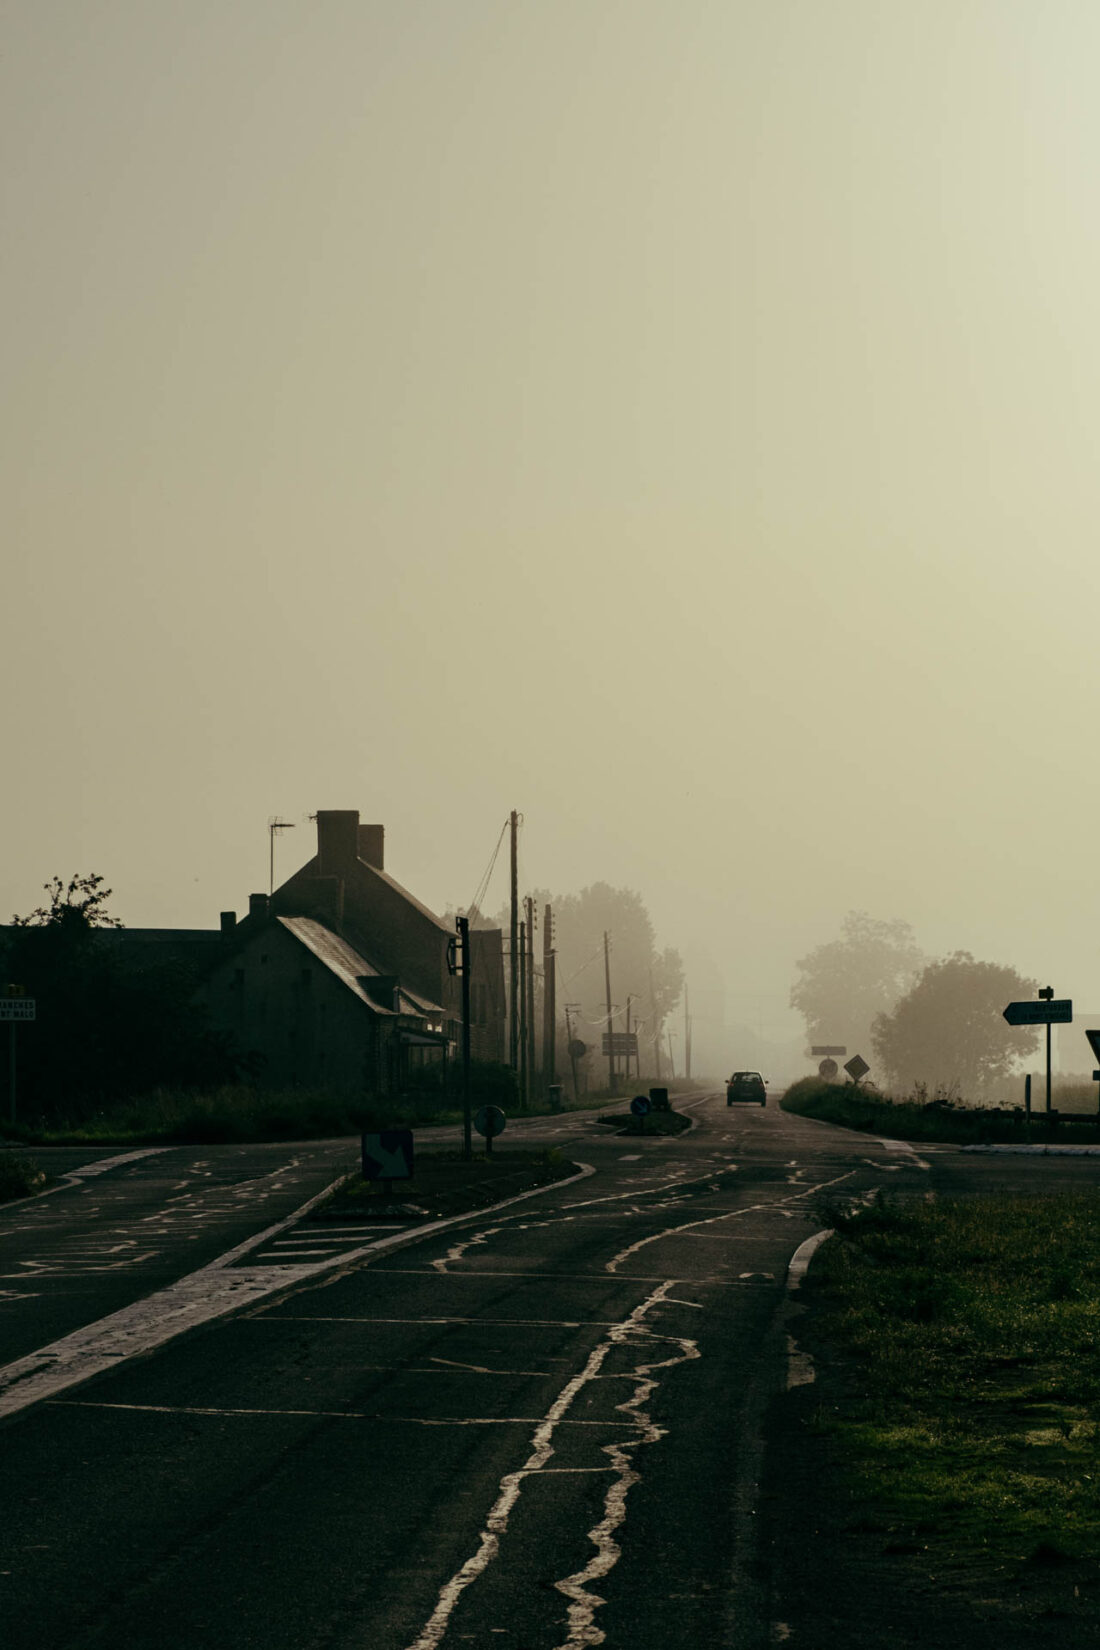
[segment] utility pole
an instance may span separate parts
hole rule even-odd
[[[667,1037],[667,1049],[670,1071],[670,1078],[674,1079],[676,1074],[672,1045],[672,1034],[670,1030],[666,1035]]]
[[[609,958],[610,950],[609,933],[605,930],[603,936],[604,948],[607,1020],[609,1085],[612,1095],[617,1094],[617,1076],[614,1055],[614,1037]]]
[[[519,924],[519,1028],[519,1099],[521,1108],[526,1108],[528,1091],[528,1053],[526,967],[527,957],[526,934],[526,923],[521,920]]]
[[[625,1075],[629,1086],[630,1070],[630,1044],[631,1022],[631,1006],[634,995],[628,992],[626,1002],[625,1026],[627,1041],[624,1057],[625,1063]],[[636,1071],[636,1076],[641,1074]]]
[[[518,816],[516,810],[512,810],[510,816],[510,1044],[510,1063],[513,1071],[517,1071],[519,1064],[519,1002],[518,997],[519,981],[518,928],[518,869],[517,846]]]
[[[689,1001],[688,988],[685,981],[684,990],[684,1035],[685,1057],[685,1080],[691,1080],[691,1023],[689,1009]]]
[[[649,966],[649,989],[651,1018],[654,1029],[653,1043],[656,1066],[656,1082],[660,1085],[661,1077],[661,1043],[662,1023],[657,1016],[654,989],[652,964]]]
[[[527,1051],[527,1081],[524,1105],[530,1105],[536,1082],[535,976],[534,959],[534,933],[536,918],[533,898],[527,895],[525,902],[527,947],[526,952],[526,1001]]]
[[[575,1042],[574,1030],[571,1021],[571,1009],[579,1009],[579,1005],[566,1003],[564,1007],[567,1036],[567,1051],[570,1059],[574,1096],[574,1101],[579,1104],[580,1093],[579,1088],[577,1059],[574,1046]]]
[[[472,1158],[472,1135],[470,1067],[471,995],[471,966],[469,924],[468,919],[463,916],[456,919],[461,959],[462,1054],[463,1132],[463,1158],[468,1161]]]
[[[556,1058],[555,1041],[556,1019],[556,958],[553,946],[552,911],[550,904],[545,904],[544,911],[543,956],[544,995],[543,1011],[543,1086],[547,1093],[556,1080]]]

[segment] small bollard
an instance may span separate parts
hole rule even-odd
[[[651,1087],[649,1091],[649,1097],[653,1111],[670,1111],[670,1106],[667,1087]]]
[[[559,1084],[550,1084],[548,1088],[549,1104],[551,1112],[561,1112],[562,1108],[562,1099],[563,1087]]]

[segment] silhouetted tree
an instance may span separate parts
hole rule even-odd
[[[911,925],[901,919],[881,920],[854,910],[845,917],[840,938],[817,947],[795,965],[800,973],[790,992],[790,1004],[804,1016],[809,1042],[846,1045],[850,1055],[858,1052],[869,1058],[872,1026],[877,1016],[889,1011],[910,986],[927,960],[917,945]]]
[[[971,954],[961,951],[927,966],[911,989],[890,1012],[878,1015],[872,1032],[876,1055],[895,1086],[908,1092],[917,1083],[926,1084],[930,1090],[941,1087],[970,1099],[992,1082],[1009,1074],[1020,1060],[1034,1051],[1041,1033],[1034,1028],[1012,1028],[1004,1021],[1003,1010],[1010,1001],[1035,995],[1037,982],[1023,977],[1011,967],[976,961]]]

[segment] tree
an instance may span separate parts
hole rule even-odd
[[[804,1016],[810,1043],[843,1044],[850,1053],[867,1053],[871,1045],[871,1028],[877,1016],[889,1012],[914,980],[927,960],[917,945],[911,925],[899,918],[889,921],[871,918],[866,912],[852,911],[843,920],[841,938],[817,947],[796,964],[800,976],[791,988],[790,1004]]]
[[[970,1097],[1013,1070],[1017,1062],[1035,1051],[1040,1033],[1036,1028],[1012,1028],[1004,1021],[1003,1010],[1010,1001],[1035,995],[1038,982],[1024,978],[1011,967],[976,961],[970,953],[961,951],[926,966],[916,983],[891,1012],[878,1015],[873,1030],[874,1051],[895,1085],[908,1092],[917,1083]]]
[[[653,1049],[663,1023],[683,993],[683,967],[679,952],[671,948],[657,949],[653,925],[640,894],[599,881],[575,894],[553,896],[546,890],[536,890],[532,896],[540,926],[547,902],[552,906],[557,957],[557,1006],[560,1019],[566,1002],[579,1005],[573,1020],[574,1034],[599,1054],[602,1033],[607,1027],[603,934],[609,933],[614,1030],[624,1030],[628,994],[631,1000],[631,1027],[639,1032],[639,1050],[643,1069],[653,1073],[656,1064]],[[505,906],[494,921],[508,933],[509,912]],[[541,967],[542,933],[536,934],[536,963]]]
[[[55,876],[43,887],[49,898],[49,905],[37,907],[25,917],[13,915],[12,926],[19,928],[30,927],[59,927],[72,932],[100,927],[122,928],[122,921],[107,914],[105,903],[114,891],[103,886],[105,878],[97,874],[82,875],[74,874],[66,885],[60,877]]]

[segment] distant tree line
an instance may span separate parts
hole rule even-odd
[[[936,961],[924,956],[907,921],[874,919],[864,912],[849,912],[839,938],[818,947],[797,963],[798,974],[791,991],[791,1004],[803,1014],[811,1043],[839,1043],[869,1059],[874,1077],[902,1093],[920,1088],[973,1098],[1012,1072],[1038,1045],[1039,1033],[1033,1028],[1010,1028],[1002,1017],[1007,1002],[1035,995],[1036,983],[1011,967],[979,961],[963,950]]]

